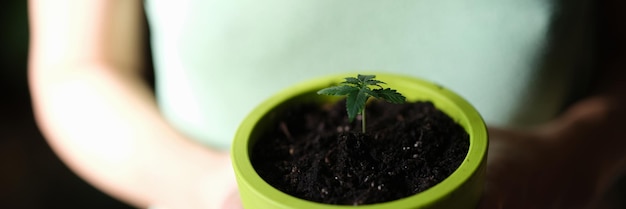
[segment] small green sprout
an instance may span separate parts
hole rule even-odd
[[[367,100],[371,97],[384,100],[391,103],[400,104],[405,102],[406,98],[395,90],[388,88],[384,88],[380,85],[386,83],[374,79],[376,75],[363,75],[359,74],[356,78],[352,77],[347,77],[344,82],[339,83],[339,85],[325,88],[317,92],[318,94],[336,96],[347,96],[346,101],[346,105],[349,121],[351,122],[355,119],[356,115],[360,114],[362,123],[362,132],[365,133],[366,122],[365,117],[365,108]],[[370,89],[370,86],[376,86],[376,89]]]

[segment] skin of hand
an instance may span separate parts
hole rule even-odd
[[[592,125],[572,119],[562,119],[551,124],[528,130],[512,130],[493,128],[489,128],[490,144],[487,168],[487,181],[485,195],[479,208],[488,209],[560,208],[584,209],[599,208],[599,200],[608,189],[613,180],[623,171],[626,161],[623,151],[624,143],[619,141],[626,135],[626,131],[622,128],[602,127]],[[581,117],[585,114],[599,114],[594,106],[600,104],[586,104],[583,110],[579,109],[574,111],[589,111],[585,113],[569,113],[578,115],[569,117]],[[608,143],[598,138],[610,139],[615,143]],[[611,131],[598,131],[607,128]]]
[[[169,125],[160,113],[153,94],[142,75],[143,48],[141,38],[142,0],[91,0],[87,1],[71,0],[30,0],[28,4],[30,28],[29,81],[36,120],[46,139],[57,155],[78,175],[99,189],[114,197],[140,208],[155,206],[159,208],[239,208],[236,198],[236,184],[228,153],[209,149],[195,142]]]

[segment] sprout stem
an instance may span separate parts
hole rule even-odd
[[[366,131],[366,121],[365,112],[365,108],[364,108],[361,114],[362,120],[362,133],[365,133]]]

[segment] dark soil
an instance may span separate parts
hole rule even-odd
[[[252,151],[252,164],[262,178],[277,189],[294,196],[322,203],[356,205],[391,201],[412,195],[423,191],[447,178],[463,161],[467,153],[469,145],[469,137],[463,128],[429,102],[406,103],[400,105],[375,101],[367,105],[366,119],[368,124],[366,134],[361,134],[359,117],[352,123],[348,123],[344,102],[322,107],[315,104],[306,104],[296,105],[285,112],[273,131],[265,134],[255,145]]]

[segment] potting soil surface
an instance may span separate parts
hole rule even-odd
[[[301,198],[322,203],[352,205],[370,204],[395,200],[421,192],[442,181],[458,168],[466,156],[469,146],[469,137],[465,130],[448,116],[434,107],[431,102],[419,102],[400,104],[392,104],[375,100],[366,106],[367,132],[362,134],[360,116],[350,124],[346,116],[345,101],[323,106],[311,103],[295,105],[281,114],[281,119],[272,130],[265,134],[255,143],[251,155],[253,167],[266,182],[285,193]]]

